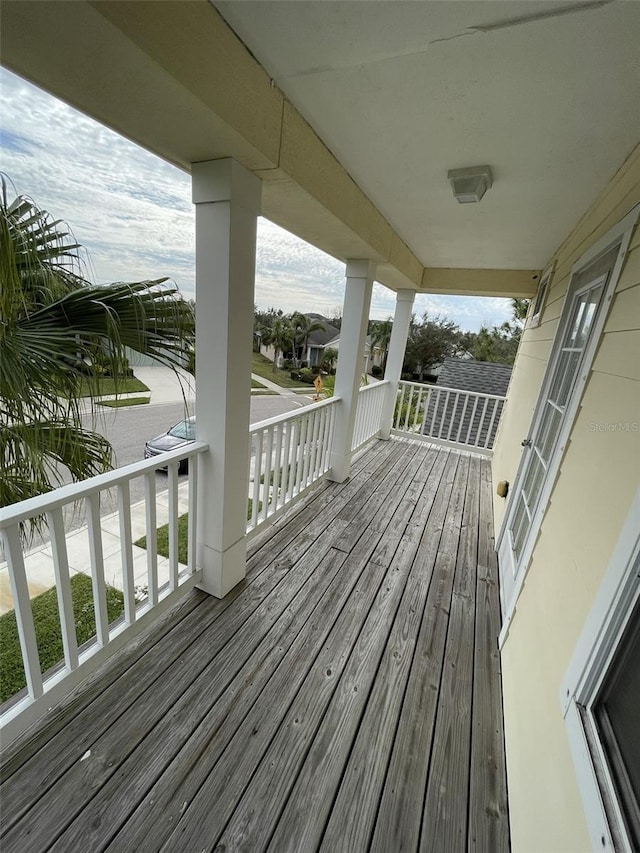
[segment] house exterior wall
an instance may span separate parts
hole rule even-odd
[[[635,229],[577,414],[502,652],[502,663],[510,813],[513,850],[533,853],[583,851],[591,848],[559,700],[560,686],[640,480],[640,431],[598,431],[594,425],[617,423],[639,424],[640,414],[640,226]],[[571,276],[571,266],[640,200],[640,146],[630,156],[554,256],[556,268],[539,326],[524,332],[494,450],[493,463],[494,490],[499,480],[514,482],[521,452],[521,442],[527,435]],[[506,502],[495,497],[495,523],[498,531],[505,515]]]

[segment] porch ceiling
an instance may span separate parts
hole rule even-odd
[[[264,179],[264,215],[338,258],[369,257],[379,262],[378,279],[392,288],[413,287],[433,292],[530,296],[535,288],[534,276],[636,144],[640,115],[639,4],[533,2],[276,2],[210,3],[205,0],[146,2],[9,0],[3,4],[2,62],[7,66],[184,169],[197,160],[233,156]],[[494,185],[480,205],[457,205],[445,177],[448,169],[487,162],[494,171]],[[570,15],[546,16],[572,6]],[[542,20],[522,20],[543,13]]]

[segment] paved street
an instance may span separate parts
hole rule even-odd
[[[175,423],[185,417],[185,404],[173,402],[111,409],[102,407],[96,421],[89,414],[84,417],[85,427],[94,429],[106,437],[112,444],[115,456],[114,467],[121,467],[143,459],[145,440],[167,431]],[[311,401],[306,397],[274,396],[254,396],[251,400],[251,424],[297,409]],[[117,493],[103,493],[101,504],[101,515],[109,514],[117,509]],[[139,478],[131,482],[131,503],[144,499],[144,482]],[[156,489],[161,492],[167,488],[167,478],[165,472],[157,472],[156,477]],[[82,514],[76,513],[69,521],[69,530],[85,523]],[[186,475],[181,475],[180,480],[186,479]],[[187,411],[191,413],[192,407]]]
[[[170,426],[185,417],[185,407],[183,403],[173,402],[111,409],[102,407],[97,421],[93,422],[90,415],[85,416],[84,423],[87,428],[92,428],[106,437],[111,442],[115,452],[115,466],[120,467],[138,461],[143,457],[144,444],[146,440],[167,431]],[[311,401],[306,397],[274,396],[256,396],[251,398],[251,424],[293,410]],[[188,414],[192,414],[192,407],[188,407]]]

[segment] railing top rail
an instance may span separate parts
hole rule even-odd
[[[331,398],[305,406],[292,412],[287,412],[255,423],[250,426],[249,435],[275,425],[302,417],[311,411],[338,403],[341,398],[335,397]]]
[[[506,401],[506,396],[488,394],[459,388],[454,388],[433,384],[414,382],[410,382],[402,379],[399,384],[402,385],[436,390],[461,394],[487,399],[492,399]]]
[[[116,486],[172,462],[191,457],[210,449],[207,443],[197,441],[184,447],[101,474],[80,482],[65,485],[43,494],[0,509],[0,529],[6,528],[47,512],[54,510],[99,491]]]
[[[361,393],[382,387],[387,386],[391,384],[390,380],[381,380],[365,385],[359,386],[359,392]]]

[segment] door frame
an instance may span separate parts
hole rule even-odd
[[[559,471],[562,458],[568,442],[612,302],[634,229],[640,213],[640,204],[637,204],[602,237],[593,244],[572,266],[569,284],[565,293],[562,310],[552,345],[550,356],[527,434],[532,435],[539,425],[558,361],[563,337],[568,320],[568,312],[577,289],[574,284],[577,276],[618,244],[618,253],[601,300],[590,336],[586,346],[575,386],[567,403],[563,420],[532,521],[524,544],[520,561],[516,565],[512,549],[507,547],[509,530],[514,516],[516,501],[527,469],[528,453],[523,451],[509,496],[509,501],[496,542],[500,568],[500,592],[503,620],[499,641],[500,648],[504,644],[529,567],[539,532]],[[511,572],[514,581],[511,595],[506,599],[503,578],[505,572]]]
[[[605,757],[593,721],[592,707],[640,595],[638,576],[640,568],[640,488],[631,505],[590,612],[585,622],[559,691],[559,700],[576,772],[576,779],[585,810],[585,816],[594,849],[609,853],[616,851],[632,852]]]

